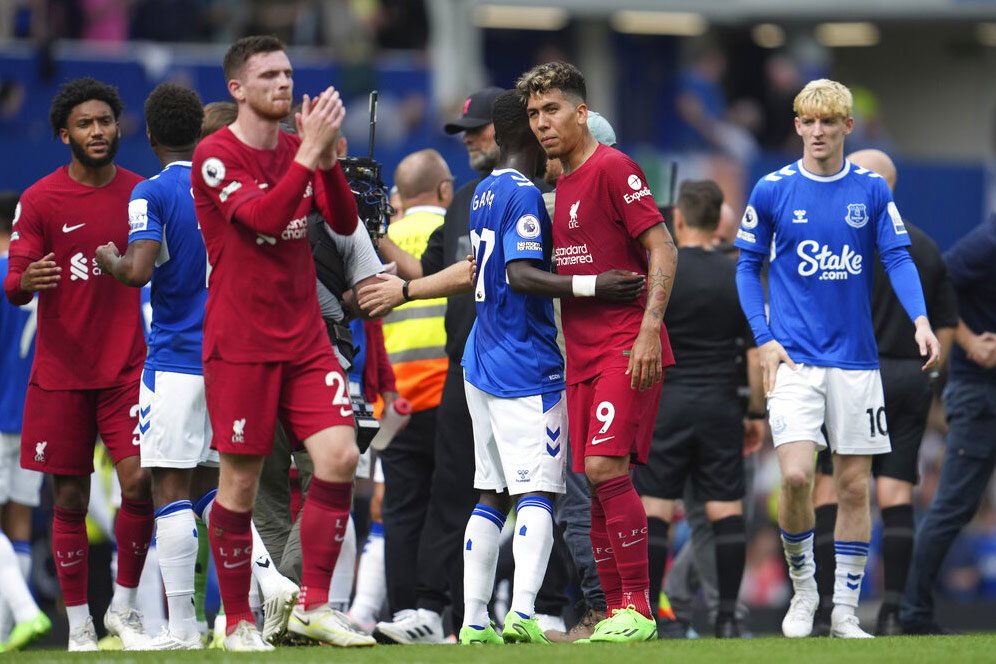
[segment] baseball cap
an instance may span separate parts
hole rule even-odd
[[[488,87],[472,94],[465,100],[461,117],[455,121],[447,123],[444,127],[444,131],[448,134],[455,134],[470,129],[479,128],[492,123],[492,105],[495,99],[506,90],[499,87]]]
[[[615,147],[617,143],[616,135],[610,123],[598,112],[589,110],[588,113],[587,125],[590,132],[595,139],[600,143],[610,147]]]

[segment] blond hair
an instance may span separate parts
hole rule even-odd
[[[807,116],[823,118],[847,118],[851,116],[853,101],[852,93],[847,87],[840,83],[829,79],[818,79],[809,82],[799,93],[796,97],[793,104],[793,110],[797,116]]]

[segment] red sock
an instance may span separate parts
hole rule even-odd
[[[652,618],[649,597],[648,527],[645,510],[629,476],[625,475],[600,483],[595,489],[605,514],[606,528],[620,578],[622,588],[621,607],[632,605],[643,615]]]
[[[216,567],[221,598],[226,612],[226,634],[231,634],[242,620],[255,624],[249,604],[248,596],[250,591],[252,542],[251,529],[252,512],[240,513],[228,510],[216,499],[213,504],[210,515],[209,540]]]
[[[86,604],[88,600],[88,542],[85,523],[86,511],[69,510],[55,506],[52,530],[52,544],[57,573],[66,606],[75,606]]]
[[[307,610],[327,603],[331,578],[342,544],[348,523],[352,492],[352,483],[329,482],[313,477],[309,486],[301,515],[302,582],[299,603]]]
[[[606,517],[601,504],[597,496],[593,495],[591,499],[591,525],[590,536],[594,558],[600,583],[605,595],[607,613],[611,616],[611,610],[621,607],[621,581],[615,558],[612,552],[612,546],[606,530]]]
[[[122,503],[116,518],[115,533],[118,549],[117,584],[127,588],[137,588],[142,572],[151,540],[154,526],[154,516],[153,503],[149,501],[133,501],[122,496]]]

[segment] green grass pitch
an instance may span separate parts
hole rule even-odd
[[[856,641],[817,639],[788,640],[780,637],[722,641],[709,639],[631,644],[494,646],[490,647],[434,646],[379,646],[367,649],[341,649],[314,647],[285,647],[265,654],[229,653],[215,650],[190,652],[131,652],[69,653],[55,650],[38,650],[0,655],[0,659],[23,664],[74,664],[97,663],[164,664],[168,662],[249,664],[254,662],[392,664],[512,664],[518,662],[561,664],[799,664],[854,664],[860,662],[879,664],[965,664],[977,662],[996,663],[996,633],[943,637],[896,637]]]

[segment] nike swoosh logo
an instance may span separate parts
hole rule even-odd
[[[302,624],[306,626],[310,626],[310,618],[307,618],[298,616],[296,619]]]
[[[640,542],[645,540],[645,538],[639,538],[639,539],[627,542],[622,542],[622,547],[626,548]]]
[[[83,227],[87,224],[85,222],[73,226],[69,226],[65,224],[62,226],[62,230],[64,233],[68,233]]]
[[[353,414],[351,408],[347,407],[340,407],[340,415],[343,417],[348,417],[352,415]]]
[[[336,535],[335,534],[334,539],[336,542],[340,542],[344,541],[345,537],[345,535]]]
[[[596,558],[595,557],[594,562],[598,563],[607,561],[611,559],[611,557],[607,557],[607,558],[600,559]]]
[[[222,562],[225,569],[234,569],[240,567],[249,563],[249,559],[248,558],[236,563],[231,564],[227,561]]]
[[[66,562],[64,561],[60,562],[60,567],[64,568],[74,566],[81,563],[83,559],[78,559],[78,560],[70,562]]]
[[[591,445],[597,445],[612,439],[616,437],[614,436],[609,436],[601,438],[595,437],[592,438]]]

